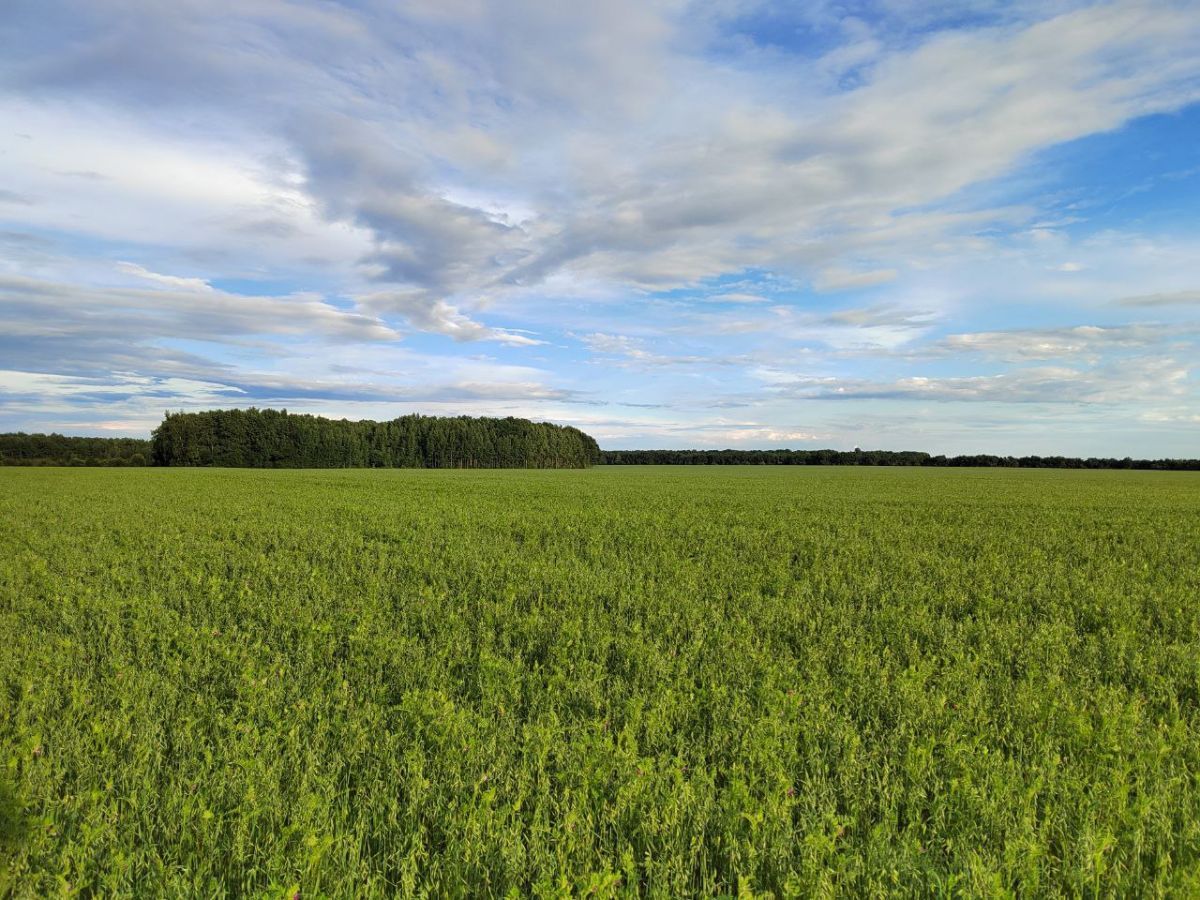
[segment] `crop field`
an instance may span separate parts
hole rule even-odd
[[[349,897],[432,896],[1195,896],[1200,890],[1200,476],[1186,473],[834,468],[600,468],[583,471],[0,469],[0,895]]]

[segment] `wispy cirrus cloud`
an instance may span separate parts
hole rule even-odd
[[[1063,358],[1089,354],[1098,355],[1113,350],[1143,349],[1155,346],[1163,346],[1174,340],[1193,338],[1200,333],[1200,322],[1194,325],[1174,326],[1155,324],[1137,324],[1113,326],[1082,325],[1073,327],[950,334],[926,350],[931,354],[977,354],[1007,360],[1034,360]]]
[[[579,340],[593,353],[616,360],[618,365],[647,368],[689,366],[724,366],[736,364],[738,360],[724,359],[709,353],[674,354],[660,352],[650,349],[645,340],[625,335],[593,333],[581,336]]]
[[[1200,290],[1163,292],[1125,297],[1116,302],[1121,305],[1131,307],[1200,306]]]
[[[917,375],[888,380],[880,380],[785,373],[768,373],[776,381],[774,390],[791,397],[821,400],[917,400],[1036,404],[1109,404],[1117,402],[1138,402],[1153,397],[1181,397],[1187,395],[1189,367],[1181,361],[1156,357],[1139,357],[1095,366],[1033,366],[1016,368],[993,375],[940,376]]]
[[[400,339],[400,333],[377,317],[332,305],[316,295],[305,293],[282,296],[253,296],[216,290],[203,279],[159,274],[131,264],[121,264],[115,270],[156,285],[150,288],[111,286],[82,287],[77,284],[26,277],[0,275],[0,318],[8,335],[29,340],[70,335],[86,338],[108,336],[131,341],[177,338],[224,341],[234,337],[248,338],[264,335],[306,335],[314,332],[329,340],[358,341],[390,341]]]
[[[813,287],[820,292],[840,291],[881,285],[895,280],[898,275],[897,269],[879,269],[863,271],[856,271],[839,268],[829,268],[819,271]]]

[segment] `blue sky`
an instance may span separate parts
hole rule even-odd
[[[107,3],[14,0],[0,19],[0,429],[147,435],[166,410],[258,405],[351,418],[388,418],[409,412],[524,416],[582,426],[607,447],[873,447],[930,451],[1200,456],[1200,7],[1194,2],[682,2],[303,2],[299,0],[117,0]]]

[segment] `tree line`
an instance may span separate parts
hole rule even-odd
[[[145,466],[151,462],[151,442],[145,439],[129,438],[76,437],[57,434],[30,434],[20,432],[0,434],[0,465],[37,466]]]
[[[18,433],[0,434],[0,465],[113,466],[176,465],[281,468],[293,467],[576,468],[594,465],[816,465],[1175,470],[1200,470],[1200,459],[1083,458],[1060,456],[936,455],[915,451],[852,450],[600,450],[593,438],[575,428],[512,418],[441,417],[410,415],[383,422],[339,420],[254,408],[193,413],[168,413],[150,440]]]
[[[244,409],[168,414],[152,435],[151,463],[162,466],[208,466],[274,468],[402,468],[584,468],[599,461],[600,451],[594,439],[576,428],[513,418],[440,417],[409,414],[387,422],[338,420],[274,410]]]
[[[1084,469],[1195,470],[1200,470],[1200,459],[1182,459],[1082,458],[1059,456],[1002,456],[986,454],[947,456],[915,451],[860,450],[842,451],[829,449],[813,450],[747,450],[725,449],[721,450],[606,450],[601,453],[602,463],[608,465],[810,465],[1045,468]]]

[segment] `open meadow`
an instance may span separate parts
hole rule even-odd
[[[5,868],[0,895],[357,897],[773,894],[777,896],[1119,896],[1200,893],[1200,474],[1151,472],[781,467],[603,467],[582,471],[0,469],[0,820]]]

